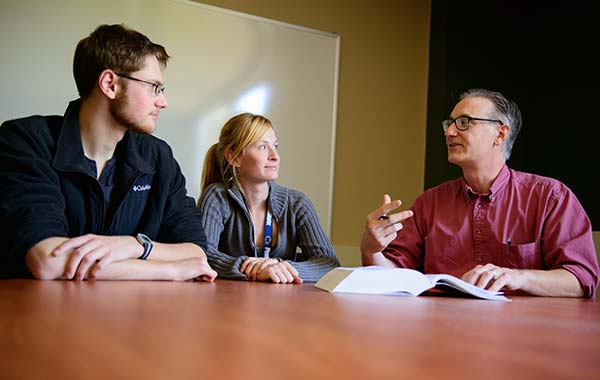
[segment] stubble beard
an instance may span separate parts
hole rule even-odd
[[[115,98],[110,104],[110,111],[113,118],[115,120],[127,130],[142,133],[148,134],[152,133],[153,129],[149,130],[150,128],[141,124],[140,121],[135,119],[128,114],[127,110],[129,103],[126,93],[119,93]]]

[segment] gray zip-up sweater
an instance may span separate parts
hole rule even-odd
[[[313,205],[304,193],[283,187],[274,182],[270,182],[268,205],[278,226],[277,246],[272,249],[270,257],[279,258],[289,261],[299,273],[300,277],[306,282],[315,282],[326,273],[340,264],[331,243],[323,230]],[[252,221],[241,192],[237,187],[226,188],[220,183],[212,183],[202,194],[198,204],[201,209],[202,220],[208,243],[207,255],[210,266],[219,273],[219,278],[243,280],[247,280],[245,274],[240,271],[240,266],[247,258],[255,256],[254,231]],[[297,253],[297,246],[302,250]]]

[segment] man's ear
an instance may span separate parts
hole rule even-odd
[[[507,139],[508,141],[510,130],[510,126],[503,123],[498,130],[496,139],[494,141],[494,145],[499,145],[503,144]]]
[[[225,153],[225,158],[229,164],[233,167],[239,167],[240,165],[240,157],[233,157],[233,154],[231,150],[226,150]]]
[[[118,81],[118,77],[112,70],[106,69],[101,72],[98,78],[98,86],[101,92],[105,95],[110,99],[115,99],[118,86],[117,79]]]

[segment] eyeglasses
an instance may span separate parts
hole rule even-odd
[[[166,90],[165,86],[159,83],[150,82],[123,74],[115,73],[118,76],[122,78],[131,80],[147,84],[153,87],[153,91],[155,96],[158,96]]]
[[[470,127],[471,121],[475,121],[496,122],[502,124],[504,123],[501,120],[493,119],[478,118],[463,116],[464,117],[459,117],[455,119],[450,119],[442,121],[442,127],[445,133],[449,127],[454,123],[457,130],[462,131],[467,131]]]

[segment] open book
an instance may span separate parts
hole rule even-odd
[[[370,294],[389,294],[417,296],[425,291],[438,286],[447,286],[472,296],[488,300],[511,301],[499,292],[493,292],[477,287],[449,274],[435,274],[425,275],[415,270],[400,268],[392,268],[375,266],[351,268],[343,267],[336,268],[327,273],[316,283],[315,287],[331,292]]]

